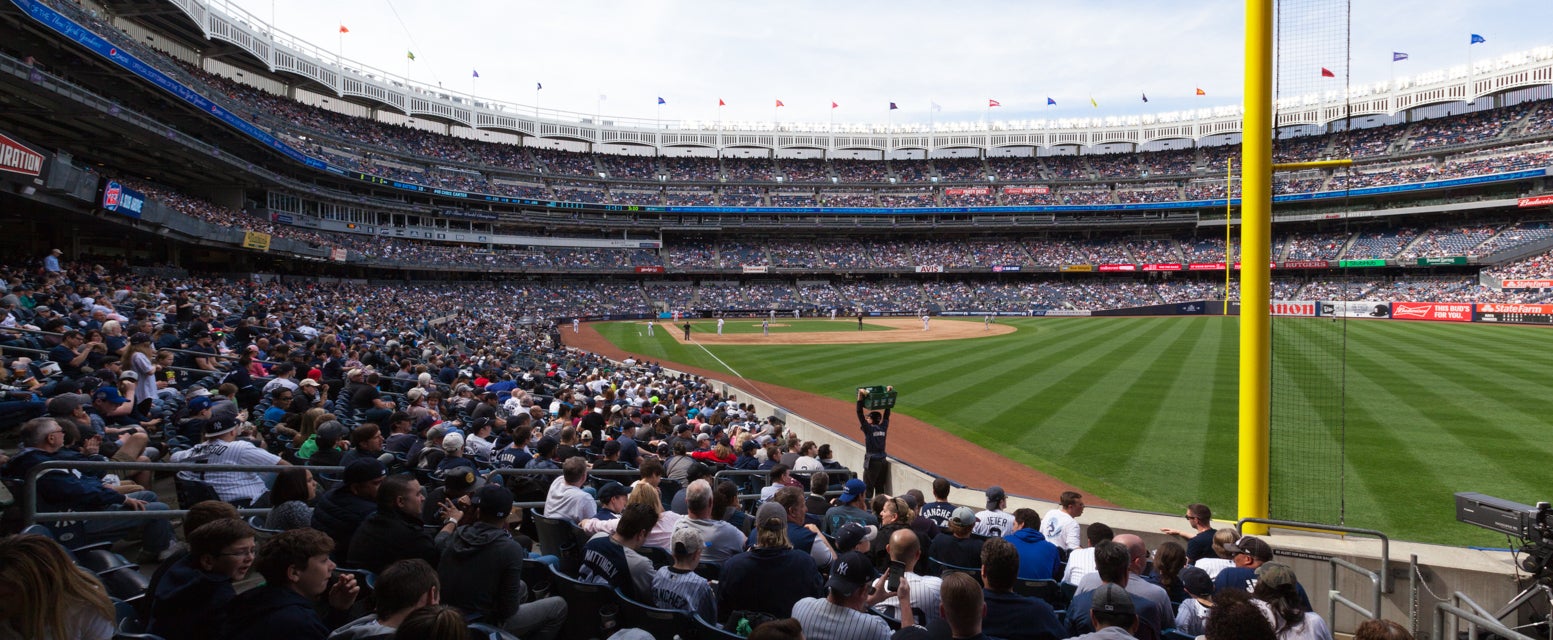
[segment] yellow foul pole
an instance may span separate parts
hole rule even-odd
[[[1269,419],[1271,337],[1270,326],[1270,263],[1272,151],[1272,66],[1273,0],[1246,0],[1244,112],[1242,150],[1242,197],[1241,214],[1242,248],[1240,338],[1238,476],[1238,518],[1266,518],[1269,513]],[[1248,525],[1243,533],[1265,533],[1265,525]]]
[[[1233,271],[1233,265],[1231,245],[1232,241],[1232,229],[1231,225],[1232,213],[1233,185],[1233,157],[1226,159],[1226,235],[1225,268],[1225,281],[1223,315],[1228,316],[1230,296],[1231,279]]]

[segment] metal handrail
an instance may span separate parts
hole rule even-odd
[[[1255,523],[1279,526],[1294,527],[1334,533],[1343,533],[1370,536],[1379,539],[1381,546],[1380,560],[1381,564],[1380,571],[1383,580],[1380,586],[1382,593],[1393,593],[1392,578],[1389,555],[1389,536],[1376,530],[1304,522],[1257,518],[1244,518],[1237,521],[1237,529],[1243,528],[1245,523]]]
[[[1356,564],[1336,557],[1327,558],[1332,567],[1329,577],[1329,614],[1326,620],[1334,620],[1337,612],[1337,605],[1341,604],[1370,619],[1379,619],[1382,605],[1382,580],[1380,575]],[[1370,579],[1373,585],[1371,609],[1366,610],[1356,602],[1347,598],[1340,593],[1337,583],[1338,577],[1336,568],[1340,566],[1346,568]]]
[[[1511,640],[1538,640],[1529,636],[1514,630],[1493,617],[1462,592],[1455,591],[1451,600],[1456,604],[1449,602],[1438,602],[1435,607],[1432,633],[1435,640],[1446,640],[1446,617],[1451,616],[1458,620],[1465,620],[1472,624],[1468,630],[1468,640],[1478,640],[1479,626],[1503,638]],[[1452,625],[1449,638],[1455,640],[1459,623]],[[1464,608],[1459,605],[1465,605],[1471,609]]]
[[[22,501],[22,519],[24,528],[39,521],[57,522],[62,521],[130,519],[141,518],[173,519],[187,515],[187,510],[148,511],[50,512],[37,512],[36,486],[38,476],[55,469],[143,470],[160,471],[197,471],[209,473],[241,472],[277,473],[292,467],[280,465],[218,465],[195,463],[145,462],[106,462],[79,460],[50,460],[41,463],[29,470],[24,481]],[[311,472],[344,473],[344,466],[310,466],[305,468]],[[268,515],[269,508],[239,510],[244,515]]]

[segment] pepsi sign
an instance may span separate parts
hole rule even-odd
[[[132,218],[140,219],[146,196],[142,193],[128,188],[115,181],[110,180],[105,185],[101,202],[102,208],[108,211],[119,213]]]

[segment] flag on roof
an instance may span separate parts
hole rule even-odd
[[[1205,96],[1206,94],[1204,90],[1199,87],[1195,91],[1195,95],[1200,96]]]
[[[832,109],[838,108],[839,106],[838,102],[832,101],[831,106]]]
[[[723,99],[719,98],[718,102],[718,106],[721,107],[726,106],[726,104]]]
[[[1471,34],[1469,45],[1470,44],[1486,43],[1486,39],[1482,36],[1478,34]]]
[[[1142,93],[1142,102],[1146,103],[1149,102],[1146,93]]]
[[[339,33],[349,33],[349,29],[344,25],[342,23],[339,27]]]
[[[666,102],[661,96],[657,98],[657,104],[660,105],[666,104]]]
[[[897,104],[894,102],[890,102],[889,105],[889,110],[897,110],[898,108]]]
[[[775,107],[783,107],[785,106],[783,102],[779,99],[778,99],[776,100],[775,101]]]
[[[993,99],[989,99],[988,104],[988,108],[997,107],[1001,107],[1000,101]]]
[[[1402,52],[1393,52],[1393,62],[1398,61],[1403,61],[1409,59],[1409,54]]]
[[[407,51],[407,58],[412,61],[416,60],[416,57],[413,51]]]
[[[1046,102],[1047,106],[1054,106],[1057,104],[1053,98],[1047,97]]]
[[[930,107],[931,111],[938,112],[942,110],[942,106],[935,102],[930,102]]]
[[[1335,74],[1330,70],[1324,67],[1321,67],[1320,72],[1322,77],[1331,77],[1335,78]]]
[[[1091,96],[1090,99],[1091,104],[1093,108],[1098,108],[1098,104],[1095,99]]]
[[[473,72],[473,78],[479,78],[480,76],[477,70],[472,70]]]
[[[542,83],[536,82],[536,91],[541,90],[542,88]]]

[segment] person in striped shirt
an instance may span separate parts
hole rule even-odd
[[[899,599],[901,625],[903,629],[915,624],[911,607],[909,582],[903,579],[897,592],[886,592],[886,576],[878,574],[867,556],[859,552],[852,551],[841,555],[837,560],[827,581],[828,595],[823,598],[804,598],[793,606],[792,617],[801,623],[805,637],[820,640],[888,640],[893,632],[882,617],[865,612],[867,608],[893,596]]]
[[[674,530],[672,540],[673,565],[660,567],[654,575],[652,589],[655,607],[682,610],[698,614],[703,620],[717,620],[715,597],[707,580],[695,572],[705,544],[698,529],[689,527],[681,527]]]

